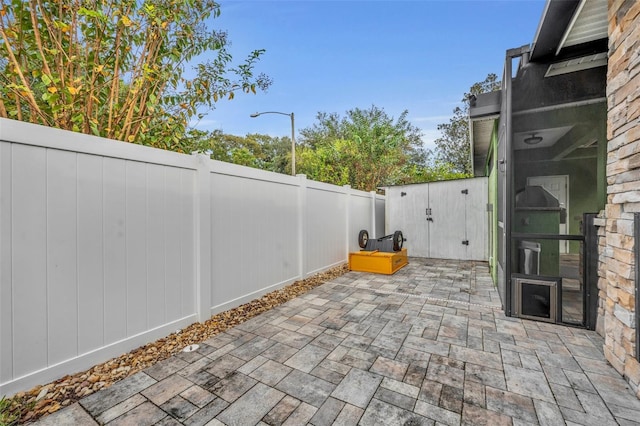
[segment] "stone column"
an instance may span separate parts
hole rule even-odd
[[[604,317],[605,357],[626,378],[637,394],[640,381],[640,365],[636,360],[635,321],[636,309],[634,285],[634,263],[633,212],[640,212],[640,2],[636,0],[608,0],[609,35],[609,56],[607,82],[608,119],[607,124],[607,203],[605,211],[605,225],[600,247],[600,313]]]

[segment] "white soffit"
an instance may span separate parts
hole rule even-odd
[[[493,133],[493,128],[494,122],[497,117],[494,117],[480,121],[474,121],[473,126],[473,135],[476,140],[485,148],[485,153],[491,143],[491,136]]]
[[[493,132],[495,120],[499,118],[499,115],[495,115],[490,117],[485,117],[481,119],[475,119],[471,121],[471,126],[472,130],[471,135],[471,144],[472,168],[474,175],[477,170],[483,170],[484,164],[487,158],[491,142],[491,137]]]
[[[544,77],[549,77],[569,73],[607,65],[607,52],[602,52],[600,53],[581,57],[556,63],[550,65]]]
[[[499,117],[498,115],[479,120],[473,120],[473,131],[474,155],[486,155],[488,151],[490,144],[494,126],[494,121]]]
[[[608,38],[608,21],[607,0],[582,0],[561,41],[556,52],[557,55],[562,48],[573,46],[597,40]]]

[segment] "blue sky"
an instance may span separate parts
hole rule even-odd
[[[409,120],[422,130],[425,148],[433,148],[432,141],[438,137],[437,124],[447,122],[463,95],[473,83],[484,80],[488,73],[502,74],[506,49],[532,43],[545,4],[545,0],[506,0],[498,1],[476,0],[353,1],[333,0],[290,0],[268,1],[221,0],[221,16],[211,21],[212,27],[228,31],[232,43],[230,50],[237,61],[254,49],[267,50],[255,71],[267,73],[274,81],[269,90],[255,95],[240,95],[231,101],[222,101],[197,125],[204,130],[220,129],[229,134],[263,133],[278,136],[290,136],[290,121],[286,116],[271,115],[249,118],[250,113],[266,111],[294,112],[297,130],[313,125],[318,111],[343,113],[353,108],[381,107],[394,118],[407,108]]]

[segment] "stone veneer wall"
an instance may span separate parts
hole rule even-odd
[[[599,331],[604,333],[606,358],[629,382],[639,397],[640,365],[635,359],[636,344],[635,339],[634,261],[633,212],[640,212],[640,0],[608,0],[609,38],[609,57],[607,83],[608,123],[607,130],[608,145],[607,172],[607,203],[599,234],[600,253],[599,276]]]

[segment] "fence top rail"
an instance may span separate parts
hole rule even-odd
[[[310,189],[318,190],[322,191],[339,193],[344,194],[349,193],[353,193],[353,190],[351,188],[344,186],[339,186],[327,183],[309,180],[307,183],[307,187]]]
[[[0,142],[4,142],[97,156],[161,165],[191,170],[196,170],[201,167],[213,174],[227,175],[294,186],[301,186],[303,181],[308,188],[318,190],[351,195],[364,198],[372,198],[372,193],[354,189],[346,186],[340,186],[309,180],[303,175],[292,176],[210,159],[206,154],[190,155],[84,134],[0,117]],[[385,200],[385,195],[375,194],[375,200]]]
[[[225,175],[255,180],[284,184],[284,185],[299,186],[301,181],[300,176],[293,176],[259,169],[216,160],[211,160],[207,163],[209,164],[209,172],[213,174]]]
[[[362,198],[372,199],[372,192],[367,192],[360,190],[355,189],[351,189],[351,195],[354,196]],[[375,194],[375,199],[384,201],[385,199],[385,195]]]
[[[191,155],[178,153],[164,150],[75,132],[4,118],[0,118],[0,141],[84,154],[162,165],[194,170],[197,168],[197,163]]]

